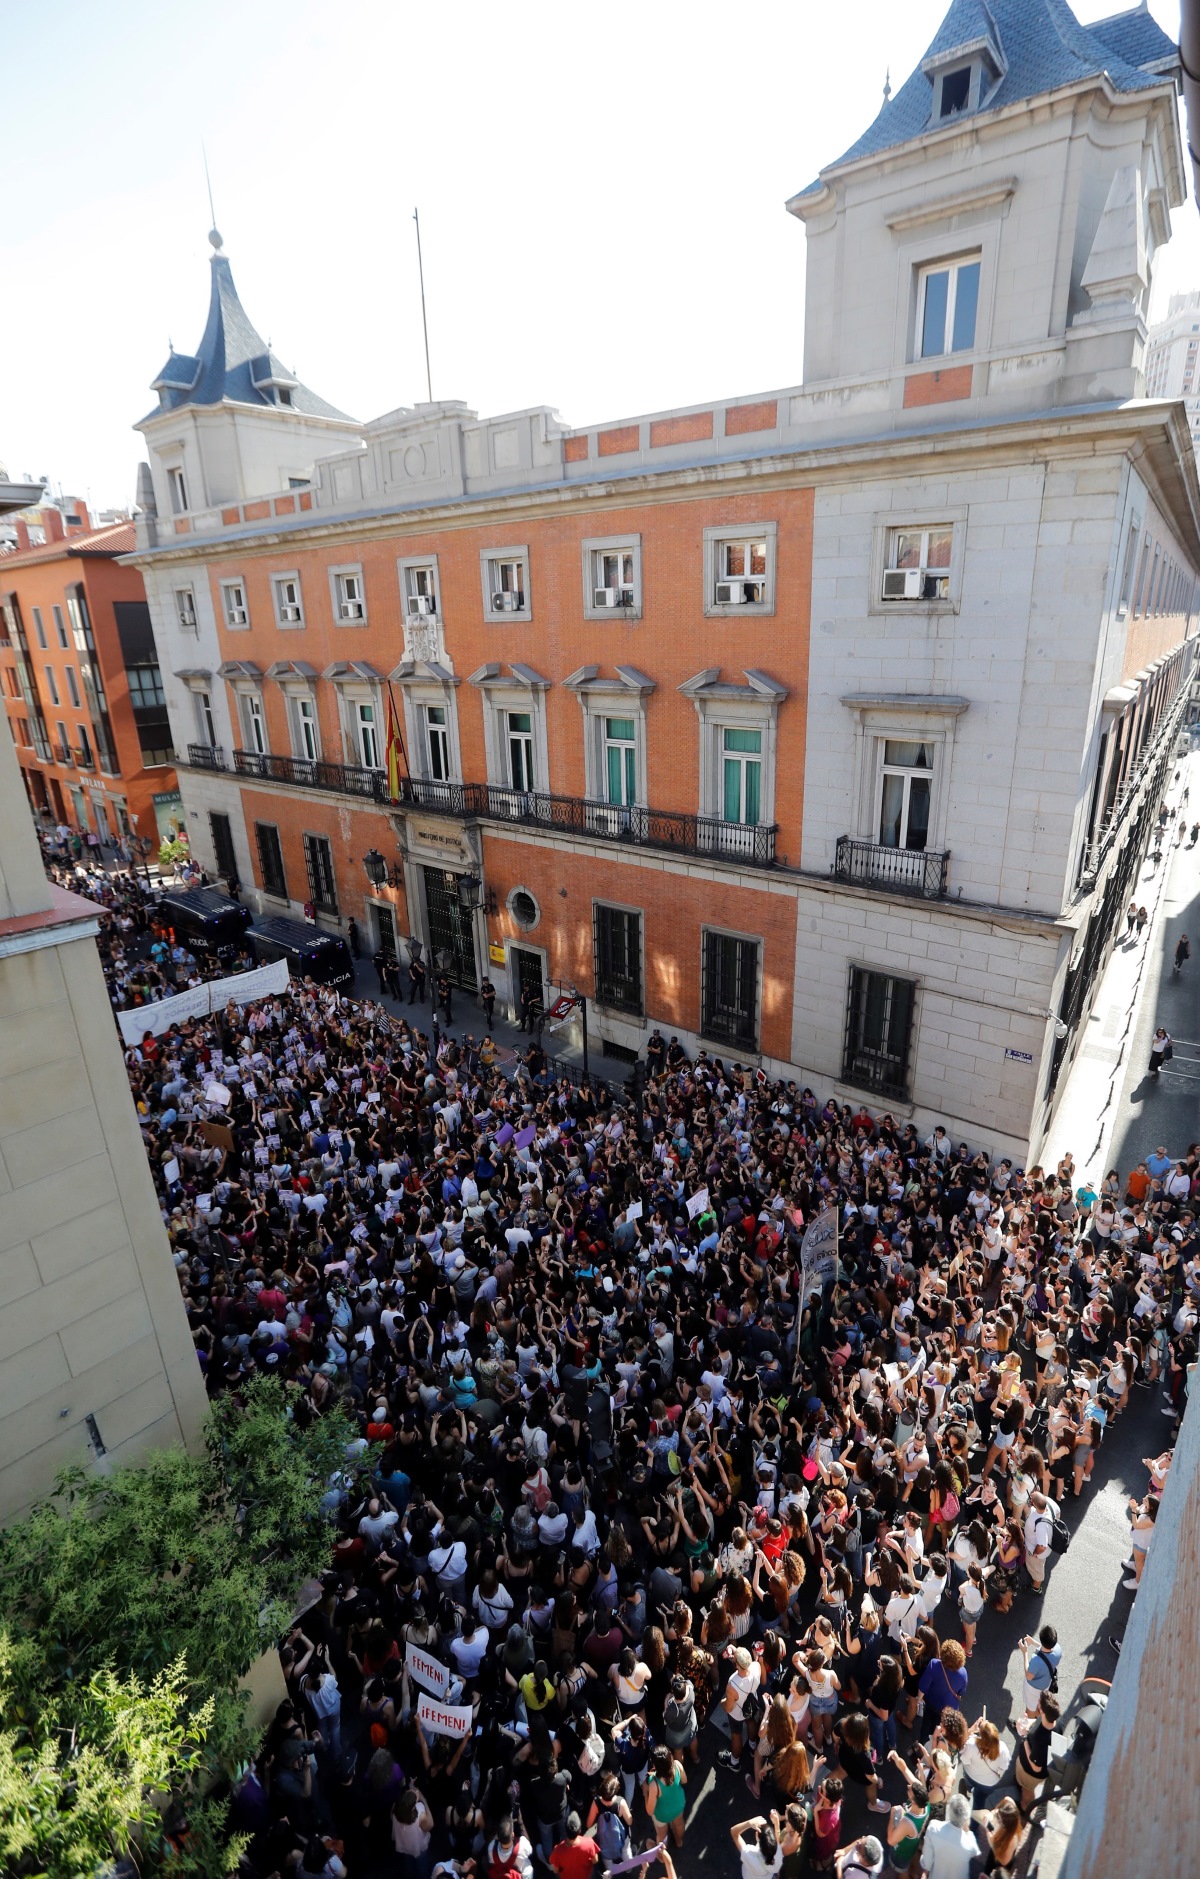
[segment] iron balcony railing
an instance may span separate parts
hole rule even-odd
[[[682,812],[665,812],[637,805],[624,806],[550,793],[521,791],[495,785],[403,777],[394,804],[463,820],[484,819],[511,823],[555,833],[570,834],[660,850],[702,855],[757,867],[774,864],[777,826],[734,823]],[[364,798],[388,807],[387,779],[383,771],[366,767],[241,751],[232,753],[235,773],[307,789],[325,790]]]
[[[1096,838],[1087,845],[1081,875],[1082,881],[1090,887],[1100,872],[1133,808],[1142,800],[1143,787],[1160,766],[1165,769],[1172,759],[1172,747],[1177,736],[1187,702],[1186,684],[1163,715],[1136,760],[1136,765],[1126,782],[1117,789],[1112,807],[1103,822]]]
[[[913,850],[889,847],[844,836],[837,841],[833,873],[835,879],[858,885],[880,887],[888,891],[930,899],[943,898],[947,888],[949,851]]]
[[[92,752],[77,748],[74,753],[76,766],[82,770],[91,771],[95,769],[95,762]]]
[[[227,766],[223,750],[219,747],[210,746],[205,744],[188,744],[187,749],[188,761],[191,766],[209,770],[225,770]]]
[[[73,751],[69,744],[58,743],[53,746],[53,757],[56,762],[66,767],[74,767],[75,760]]]

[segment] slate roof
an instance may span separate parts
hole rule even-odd
[[[239,299],[228,258],[219,251],[210,258],[211,292],[207,324],[195,356],[172,351],[153,383],[161,412],[188,404],[211,406],[227,401],[276,408],[275,384],[291,392],[290,407],[304,415],[344,419],[348,416],[327,403],[294,377],[282,364],[254,328]]]
[[[934,84],[922,66],[956,49],[986,41],[998,51],[1003,69],[975,116],[1044,94],[1103,72],[1116,90],[1130,93],[1163,83],[1164,70],[1177,56],[1177,48],[1148,13],[1139,7],[1084,28],[1064,0],[953,0],[921,64],[883,107],[870,127],[828,169],[894,148],[922,135],[930,127]],[[820,178],[798,193],[806,196],[822,187]]]

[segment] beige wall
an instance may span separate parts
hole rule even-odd
[[[52,1487],[55,1471],[70,1462],[95,1463],[84,1419],[92,1413],[111,1459],[127,1460],[148,1446],[175,1440],[198,1441],[207,1403],[141,1138],[94,939],[90,903],[60,895],[55,909],[38,918],[31,862],[38,854],[11,742],[0,745],[0,881],[20,882],[20,917],[0,918],[0,1520],[12,1518]]]

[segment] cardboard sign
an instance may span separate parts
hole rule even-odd
[[[704,1187],[688,1198],[686,1205],[687,1218],[692,1221],[709,1207],[709,1190]]]
[[[232,1130],[228,1125],[206,1121],[200,1124],[200,1133],[208,1144],[231,1152],[234,1146]]]
[[[442,1700],[448,1695],[452,1679],[452,1672],[437,1659],[408,1641],[406,1645],[406,1667],[411,1680],[421,1689]]]
[[[536,1140],[536,1129],[534,1125],[530,1125],[515,1136],[515,1147],[522,1149],[529,1147]]]
[[[468,1736],[472,1725],[473,1711],[471,1705],[447,1705],[422,1694],[418,1702],[417,1712],[419,1724],[428,1733],[438,1734],[457,1739]]]

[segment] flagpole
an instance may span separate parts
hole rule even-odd
[[[417,245],[425,356],[427,379],[427,391],[429,404],[433,403],[432,396],[425,294],[423,274],[423,264],[418,211],[415,207],[413,217],[416,228],[416,239]]]

